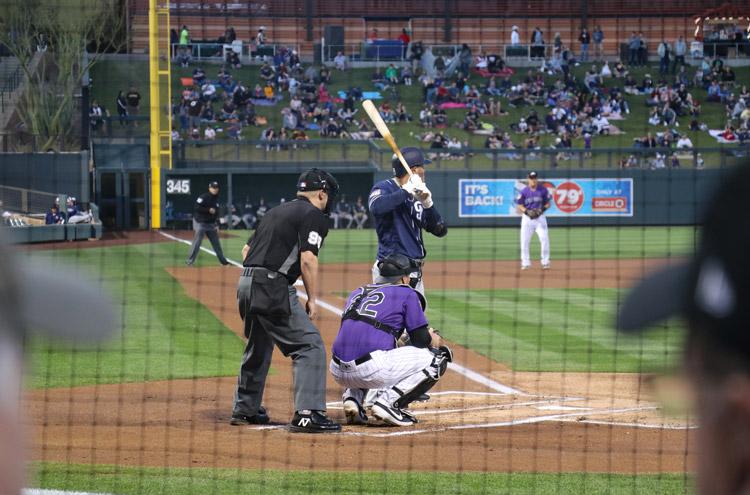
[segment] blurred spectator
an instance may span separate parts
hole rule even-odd
[[[265,201],[263,197],[260,197],[258,207],[256,208],[255,215],[256,216],[258,221],[262,220],[262,219],[268,211],[268,206]]]
[[[530,54],[531,58],[544,58],[544,44],[543,33],[541,29],[537,26],[534,30],[531,37],[531,49]]]
[[[370,33],[368,37],[368,39],[371,43],[372,42],[376,40],[379,39],[379,34],[377,28],[373,28]]]
[[[676,147],[678,149],[689,149],[693,148],[693,144],[688,135],[682,134],[679,138],[677,142]]]
[[[119,91],[116,100],[116,105],[119,121],[121,127],[127,125],[127,119],[128,115],[127,106],[128,106],[126,97],[122,91]]]
[[[402,59],[406,59],[407,54],[408,46],[411,41],[411,39],[405,28],[404,28],[398,38],[402,43],[403,45]]]
[[[685,56],[687,52],[687,45],[682,35],[675,41],[674,48],[674,60],[672,68],[672,74],[675,74],[678,66],[683,68],[685,64]]]
[[[594,30],[592,34],[592,40],[594,44],[594,56],[596,60],[602,61],[604,60],[603,51],[603,46],[604,34],[599,25],[597,25]]]
[[[204,131],[204,139],[207,141],[214,141],[216,138],[216,130],[211,126],[207,126]]]
[[[345,228],[350,228],[354,220],[352,205],[346,201],[346,197],[342,195],[336,204],[332,213],[331,216],[334,222],[334,229],[338,229],[341,221],[346,221],[348,222]]]
[[[633,31],[628,41],[628,50],[629,54],[628,63],[629,65],[634,66],[638,65],[639,57],[638,59],[638,54],[640,46],[640,40],[636,32]]]
[[[86,212],[82,211],[77,204],[75,197],[68,197],[66,201],[67,217],[67,223],[71,224],[84,223],[91,222],[93,217],[90,211]]]
[[[177,142],[182,141],[182,137],[177,129],[173,127],[172,131],[171,132],[171,139],[173,143]]]
[[[64,224],[64,217],[60,214],[59,209],[57,204],[53,204],[50,208],[45,217],[45,225]]]
[[[92,100],[92,102],[89,111],[90,126],[93,131],[99,131],[103,126],[104,112],[102,108],[98,104],[97,100]]]
[[[416,72],[420,66],[421,62],[424,52],[424,47],[421,41],[417,41],[412,43],[410,51],[411,51],[409,58],[411,62],[412,71]]]
[[[519,30],[518,26],[514,25],[512,27],[510,39],[510,45],[513,46],[518,46],[520,43],[520,39]]]
[[[361,196],[358,196],[357,200],[353,208],[354,214],[353,214],[357,229],[363,229],[364,226],[368,219],[367,209],[365,205]]]
[[[347,69],[347,58],[342,51],[339,51],[334,59],[334,65],[337,70],[344,71]]]
[[[580,50],[580,62],[588,62],[588,53],[589,45],[591,41],[591,37],[587,29],[584,27],[582,29],[578,39],[581,45]]]
[[[268,43],[267,37],[265,31],[265,26],[260,26],[256,35],[255,39],[258,46],[261,47]]]
[[[139,116],[139,112],[141,97],[135,86],[131,85],[128,92],[125,97],[127,102],[127,114],[132,118]],[[133,124],[136,128],[138,125],[137,120],[133,120]]]
[[[254,209],[252,204],[247,197],[243,206],[242,215],[242,221],[247,229],[249,230],[254,228],[256,224],[257,220],[256,216],[254,214]]]
[[[661,75],[667,74],[670,69],[670,61],[671,53],[672,49],[670,45],[667,41],[663,39],[658,46],[657,51],[660,60],[659,71]]]

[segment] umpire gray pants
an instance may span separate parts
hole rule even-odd
[[[229,263],[224,256],[215,224],[211,223],[205,223],[197,222],[194,218],[193,223],[194,237],[186,263],[193,264],[197,258],[204,235],[209,239],[219,261],[225,265]]]
[[[251,416],[257,414],[261,403],[274,345],[278,346],[282,353],[293,360],[293,377],[295,410],[326,410],[326,376],[327,364],[325,347],[319,332],[298,300],[296,287],[289,285],[289,294],[292,315],[288,318],[253,314],[245,315],[244,322],[244,331],[248,341],[243,354],[233,406],[233,413]],[[252,276],[241,276],[238,285],[238,303],[242,308],[250,294]]]

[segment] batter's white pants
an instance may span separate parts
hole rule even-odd
[[[530,246],[530,242],[535,232],[538,236],[541,244],[541,261],[542,265],[548,265],[550,262],[550,250],[548,232],[548,227],[546,217],[541,216],[536,219],[532,219],[523,214],[522,218],[520,235],[521,257],[521,267],[529,267],[531,263],[529,250]]]
[[[425,369],[431,378],[440,378],[431,366],[435,355],[427,349],[410,346],[405,346],[387,351],[375,351],[371,353],[372,359],[357,366],[353,361],[338,364],[331,359],[329,369],[336,382],[346,388],[341,399],[353,397],[361,404],[366,407],[381,399],[388,405],[392,405],[400,396],[393,388],[394,386],[404,392],[410,391],[426,379]],[[365,399],[366,390],[370,391]]]

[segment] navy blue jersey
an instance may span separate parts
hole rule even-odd
[[[419,260],[423,259],[426,255],[422,234],[422,228],[441,237],[447,232],[442,219],[435,206],[427,209],[396,183],[395,179],[388,179],[375,184],[371,190],[368,202],[370,211],[374,217],[375,227],[378,238],[378,246],[377,259],[381,260],[394,253],[402,254],[410,258]]]

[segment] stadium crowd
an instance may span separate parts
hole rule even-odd
[[[540,60],[540,66],[517,75],[497,53],[475,53],[466,44],[449,60],[438,53],[429,64],[424,64],[426,46],[411,41],[405,58],[412,63],[392,63],[374,70],[370,79],[371,87],[352,86],[334,93],[330,88],[339,73],[350,70],[348,58],[340,51],[330,67],[303,64],[296,50],[281,47],[259,67],[256,81],[235,80],[231,71],[241,66],[233,51],[212,79],[201,66],[194,67],[191,80],[174,103],[174,140],[213,141],[220,135],[241,140],[244,126],[259,126],[261,146],[268,150],[281,150],[304,145],[305,140],[323,138],[366,140],[380,136],[358,109],[358,101],[373,94],[385,122],[396,125],[405,122],[416,122],[427,131],[414,136],[433,150],[433,155],[448,159],[461,156],[460,149],[470,147],[466,133],[484,136],[484,148],[492,150],[542,149],[545,141],[561,161],[570,157],[567,148],[591,149],[598,137],[622,134],[620,122],[631,118],[633,104],[651,108],[645,125],[658,127],[653,136],[657,148],[674,148],[685,135],[679,132],[679,117],[689,117],[688,131],[710,131],[700,120],[703,104],[720,104],[726,106],[727,125],[714,138],[728,142],[750,140],[750,113],[747,87],[735,87],[736,74],[720,57],[706,58],[694,70],[684,63],[688,47],[682,36],[672,43],[662,39],[655,50],[660,64],[657,78],[648,73],[637,78],[632,68],[648,64],[648,45],[643,33],[633,32],[628,41],[628,60],[604,60],[602,46],[605,34],[598,26],[590,33],[583,29],[578,39],[579,53],[574,53],[556,32],[551,50],[545,51],[544,33],[537,27],[531,35],[531,47]],[[422,89],[421,108],[408,108],[399,96],[399,88],[415,85]],[[522,117],[502,128],[493,117],[506,117],[508,109],[522,109]],[[280,104],[279,119],[271,119],[257,112],[258,108]],[[635,137],[633,146],[650,148],[653,140]],[[583,75],[570,69],[587,63]],[[130,108],[130,97],[123,97],[123,107]],[[463,111],[463,118],[457,118],[455,110]],[[593,44],[593,58],[589,53],[589,43]]]

